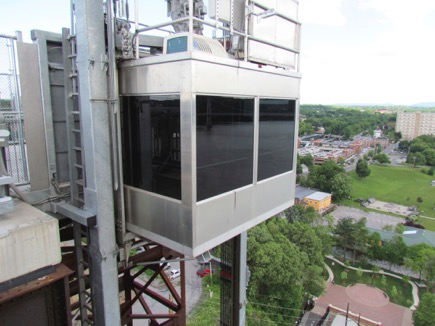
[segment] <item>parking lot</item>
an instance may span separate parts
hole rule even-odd
[[[337,209],[330,214],[336,219],[349,218],[347,217],[353,218],[357,220],[363,217],[367,218],[367,227],[378,229],[383,229],[384,226],[389,225],[395,226],[399,223],[403,223],[404,219],[385,214],[373,212],[366,212],[360,209],[344,206],[337,206]]]

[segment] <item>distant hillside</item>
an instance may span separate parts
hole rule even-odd
[[[419,103],[411,105],[412,107],[421,108],[435,108],[435,102],[422,102],[420,103]]]

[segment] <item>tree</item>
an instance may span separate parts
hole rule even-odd
[[[354,253],[353,258],[355,261],[356,257],[356,250],[362,251],[365,252],[365,244],[367,243],[368,237],[368,230],[366,226],[367,219],[365,218],[361,218],[355,223],[354,236],[354,244],[353,242]]]
[[[374,160],[375,160],[381,164],[390,164],[391,162],[388,156],[384,153],[380,153],[374,156]]]
[[[340,200],[346,198],[350,196],[352,192],[352,180],[350,176],[348,174],[344,173],[339,173],[333,177],[330,183],[330,193],[331,193],[334,200]]]
[[[371,172],[371,171],[366,160],[362,159],[359,159],[357,162],[355,171],[357,175],[360,179],[362,179],[369,176]]]
[[[423,201],[424,200],[420,197],[417,197],[416,202],[417,200],[418,205],[420,205]]]
[[[369,150],[368,155],[369,157],[373,158],[374,156],[374,150]]]
[[[420,303],[417,308],[413,314],[413,320],[415,326],[420,326],[435,325],[435,294],[431,293],[425,293],[422,297]]]
[[[414,169],[418,163],[419,166],[420,165],[424,165],[426,164],[426,160],[423,154],[419,152],[413,153],[412,152],[407,155],[407,159],[406,162],[409,163],[413,164]]]
[[[321,219],[321,217],[318,213],[312,206],[305,207],[301,205],[297,204],[289,208],[284,212],[287,219],[289,223],[293,223],[298,221],[301,222],[308,224],[314,224],[314,223],[317,219]]]
[[[382,256],[382,243],[380,234],[377,232],[373,232],[368,238],[368,246],[369,244],[368,252],[368,256],[375,259],[380,259]]]
[[[306,166],[310,168],[311,167],[314,165],[314,160],[312,155],[311,154],[307,154],[309,155],[301,156],[300,159],[301,164],[305,164]]]
[[[356,271],[357,276],[360,278],[362,277],[363,273],[363,271],[361,267],[359,267]]]
[[[337,243],[343,248],[344,252],[343,257],[343,261],[347,260],[346,259],[346,252],[348,248],[352,245],[354,241],[355,227],[354,220],[351,218],[343,218],[338,221],[335,227],[334,233],[337,239]]]
[[[328,160],[320,166],[313,166],[308,177],[308,183],[309,187],[316,188],[324,192],[331,193],[331,180],[338,174],[345,172],[344,168],[338,165],[334,160]]]
[[[296,172],[298,175],[303,173],[302,165],[301,164],[299,159],[298,158],[297,163]]]
[[[401,223],[399,223],[395,226],[394,231],[394,232],[399,234],[403,234],[404,230],[405,232],[405,226]]]
[[[392,286],[391,291],[391,295],[393,298],[397,297],[398,293],[396,286]]]
[[[419,278],[421,280],[422,272],[425,268],[427,260],[433,255],[435,255],[435,249],[429,245],[425,243],[419,243],[408,247],[408,254],[404,261],[406,267],[414,271],[419,273]]]
[[[339,157],[338,161],[338,165],[342,167],[344,166],[345,162],[345,158],[341,157]]]
[[[421,153],[424,155],[426,162],[426,164],[431,166],[435,166],[435,149],[433,148],[427,148]]]
[[[424,265],[423,264],[422,275],[425,280],[426,280],[427,290],[431,292],[435,291],[435,250],[432,250],[424,252],[424,255],[426,255],[426,259]]]
[[[251,272],[250,280],[248,290],[248,298],[252,301],[272,306],[283,307],[287,310],[279,309],[273,310],[277,315],[281,315],[285,314],[295,318],[298,314],[297,310],[301,307],[303,299],[303,285],[305,265],[308,263],[308,257],[298,249],[296,245],[292,243],[280,232],[276,232],[277,227],[275,219],[271,219],[271,223],[267,222],[259,225],[249,231],[248,244],[248,253],[247,262]],[[287,309],[292,308],[296,310]]]
[[[393,264],[402,264],[404,258],[407,256],[408,248],[403,239],[400,235],[396,235],[389,241],[385,241],[382,247],[382,255],[384,259],[390,262],[390,270]]]
[[[311,225],[298,221],[289,224],[286,219],[278,218],[273,218],[249,230],[247,261],[251,274],[248,290],[248,299],[262,304],[268,307],[275,306],[270,318],[280,322],[281,315],[290,315],[289,317],[296,317],[304,299],[304,292],[318,297],[324,291],[324,280],[322,276],[324,263],[322,252],[322,244]]]
[[[394,139],[397,143],[402,137],[402,134],[399,130],[399,132],[396,132],[394,135]]]

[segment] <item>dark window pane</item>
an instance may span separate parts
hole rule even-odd
[[[197,197],[198,201],[251,184],[253,177],[253,133],[254,99],[227,98],[214,96],[201,96],[197,95],[196,102],[197,132],[196,136],[197,146]]]
[[[292,170],[293,162],[294,135],[295,123],[295,100],[260,99],[259,146],[258,169],[258,181],[263,180],[282,173]]]
[[[124,183],[128,185],[177,199],[181,199],[181,167],[180,144],[180,102],[179,97],[171,96],[134,96],[122,98],[122,130],[123,152]]]

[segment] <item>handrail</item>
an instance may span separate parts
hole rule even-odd
[[[300,38],[299,36],[301,23],[298,21],[280,12],[274,11],[274,15],[294,24],[295,24],[295,30],[294,47],[291,47],[251,35],[249,35],[247,26],[249,17],[253,13],[249,11],[249,6],[245,6],[245,26],[244,31],[239,31],[235,30],[232,23],[231,23],[229,27],[218,25],[219,19],[213,19],[209,21],[193,16],[193,5],[191,0],[189,0],[189,14],[185,17],[157,24],[139,28],[136,28],[135,33],[135,38],[141,33],[148,32],[154,30],[161,30],[165,27],[187,22],[189,27],[189,33],[193,33],[193,23],[196,22],[224,32],[228,32],[232,35],[237,35],[244,38],[244,46],[245,61],[248,61],[248,41],[256,42],[289,52],[295,54],[295,70],[299,71]],[[263,10],[268,10],[271,9],[253,0],[246,0],[246,4],[253,4]],[[166,30],[162,31],[171,32]]]

